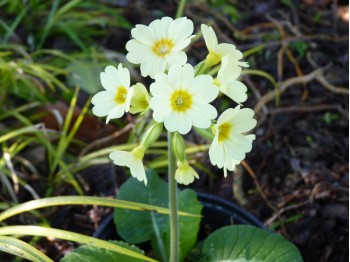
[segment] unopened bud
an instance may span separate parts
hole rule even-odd
[[[143,136],[141,141],[141,145],[143,145],[148,148],[149,147],[158,139],[161,134],[163,130],[163,123],[156,123],[150,126],[145,132]]]
[[[176,157],[180,162],[184,162],[186,159],[185,147],[185,143],[183,137],[177,132],[175,132],[171,142],[172,151],[173,151]]]
[[[213,130],[210,128],[204,129],[195,127],[194,130],[195,128],[196,133],[197,133],[204,138],[211,141],[213,140],[215,135],[213,134]],[[214,131],[215,133],[215,130]]]
[[[142,114],[146,112],[149,107],[149,101],[151,98],[146,88],[143,84],[139,83],[138,83],[133,86],[134,90],[134,94],[131,100],[131,106],[129,112],[133,114],[140,113]]]

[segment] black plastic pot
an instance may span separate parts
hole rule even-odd
[[[197,193],[198,199],[203,206],[202,214],[203,216],[201,227],[207,231],[211,232],[221,227],[228,225],[241,224],[245,224],[255,226],[264,229],[266,229],[262,223],[257,219],[249,213],[236,204],[219,197],[212,195],[204,193]],[[103,221],[99,227],[92,236],[101,239],[116,239],[117,235],[116,234],[115,226],[113,222],[113,214],[111,214]]]
[[[264,225],[256,218],[248,212],[236,204],[219,197],[210,194],[202,193],[197,193],[198,199],[203,205],[202,216],[203,214],[203,221],[214,229],[227,225],[242,224],[250,225],[265,229]]]

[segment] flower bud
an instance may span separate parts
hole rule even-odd
[[[211,141],[213,140],[215,135],[213,134],[213,130],[210,128],[205,129],[201,128],[199,128],[195,127],[194,129],[196,132],[197,133],[204,138]]]
[[[146,112],[149,107],[149,101],[151,97],[150,96],[146,88],[143,84],[139,83],[138,83],[133,86],[134,90],[134,94],[131,100],[131,106],[129,112],[133,114],[140,113],[142,114]]]
[[[177,132],[175,132],[171,142],[171,146],[174,153],[176,157],[180,162],[184,162],[186,159],[185,147],[185,143],[183,137]]]
[[[141,145],[143,145],[147,148],[151,146],[159,137],[161,134],[163,130],[163,123],[156,123],[147,129],[143,135],[141,142]]]

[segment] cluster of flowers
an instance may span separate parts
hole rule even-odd
[[[225,177],[228,170],[232,171],[239,162],[245,158],[246,153],[251,151],[254,135],[243,135],[256,126],[253,109],[241,108],[241,103],[247,100],[247,87],[241,82],[237,80],[243,67],[248,67],[247,63],[241,61],[243,54],[231,44],[223,43],[219,44],[215,33],[212,27],[202,24],[201,29],[207,48],[209,52],[204,61],[194,67],[187,63],[187,57],[183,49],[189,45],[194,35],[192,35],[194,29],[192,21],[184,17],[173,19],[169,17],[164,17],[151,22],[149,26],[138,25],[130,31],[133,38],[126,45],[128,61],[135,64],[140,64],[141,75],[145,77],[150,76],[154,81],[150,86],[150,94],[141,82],[130,87],[130,74],[128,69],[119,64],[118,68],[107,66],[100,76],[102,84],[105,90],[98,93],[92,98],[93,108],[93,113],[98,116],[107,116],[107,123],[110,119],[122,117],[126,111],[135,114],[153,110],[153,118],[155,122],[143,135],[140,145],[130,152],[120,151],[111,152],[110,157],[116,165],[129,167],[132,175],[147,185],[147,180],[142,160],[148,147],[158,139],[163,129],[163,124],[168,131],[175,132],[172,143],[172,149],[177,158],[177,170],[175,176],[177,182],[186,185],[193,182],[198,175],[194,169],[188,163],[185,152],[185,144],[181,135],[189,133],[192,127],[207,130],[213,140],[209,150],[209,155],[211,163],[219,168],[223,168]],[[220,91],[238,104],[235,108],[229,108],[220,115],[215,123],[218,114],[216,108],[210,104],[218,95]],[[220,67],[214,79],[210,74],[220,63]]]

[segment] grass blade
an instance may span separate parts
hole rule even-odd
[[[125,248],[115,244],[109,242],[73,232],[57,229],[35,226],[8,226],[0,228],[0,235],[27,235],[49,237],[49,236],[53,237],[66,240],[82,243],[106,249],[112,251],[116,252],[133,257],[141,259],[148,261],[157,261],[148,257]]]
[[[15,215],[36,209],[54,206],[69,205],[96,205],[112,207],[117,208],[122,208],[139,211],[151,211],[156,212],[162,214],[169,214],[169,209],[161,207],[128,201],[100,197],[86,196],[60,196],[58,197],[52,197],[29,201],[18,205],[8,209],[1,213],[0,214],[0,221],[4,220]],[[178,215],[191,216],[198,216],[192,214],[180,211]]]
[[[29,260],[39,262],[53,262],[53,260],[52,260],[44,254],[35,248],[21,240],[14,238],[15,237],[0,236],[0,250],[4,252],[12,254],[23,258]]]

